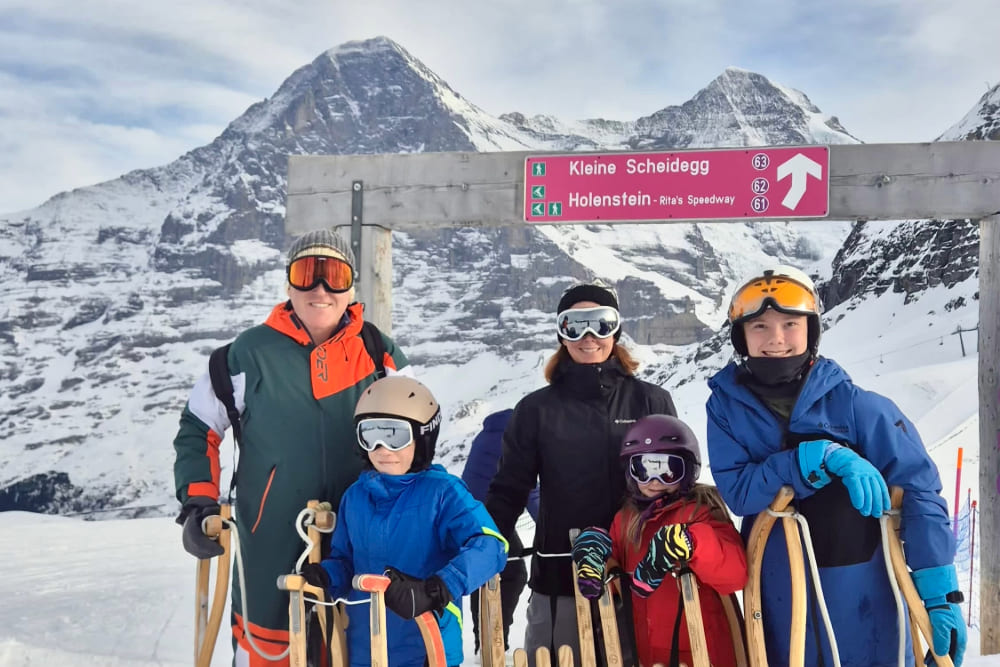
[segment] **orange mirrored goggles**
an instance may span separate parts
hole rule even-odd
[[[350,290],[354,282],[354,272],[350,264],[339,258],[327,256],[304,256],[296,259],[290,263],[287,269],[287,276],[289,284],[296,289],[303,291],[312,290],[322,283],[329,292],[340,293]]]
[[[816,296],[812,291],[799,283],[781,275],[758,279],[744,286],[732,299],[728,316],[731,323],[755,317],[760,314],[769,306],[779,311],[791,314],[809,314],[818,313],[819,309]]]

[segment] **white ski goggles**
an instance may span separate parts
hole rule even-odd
[[[557,314],[557,333],[563,339],[571,341],[579,341],[588,333],[602,339],[613,336],[620,329],[620,315],[617,309],[609,306],[600,306],[589,308],[569,309]]]
[[[380,445],[391,451],[400,451],[410,445],[414,439],[412,426],[408,420],[393,418],[374,417],[360,420],[356,429],[358,442],[365,451],[372,452]]]
[[[682,456],[666,453],[644,453],[631,456],[629,462],[629,473],[635,481],[641,484],[647,484],[655,479],[666,485],[677,483],[683,478],[685,471],[685,461]]]

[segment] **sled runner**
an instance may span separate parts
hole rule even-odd
[[[914,656],[919,665],[923,650],[921,642],[921,634],[926,641],[937,667],[953,667],[953,662],[948,655],[940,656],[933,652],[933,638],[931,625],[925,606],[914,585],[904,555],[903,545],[899,537],[900,523],[900,510],[902,505],[903,489],[895,486],[890,489],[892,512],[882,518],[883,524],[889,523],[888,530],[883,530],[883,539],[888,541],[888,545],[883,545],[889,554],[893,574],[909,610],[910,625]],[[902,626],[898,632],[903,633]]]
[[[213,559],[198,560],[196,568],[196,590],[195,599],[196,607],[194,653],[194,664],[198,667],[206,667],[210,665],[224,610],[229,586],[230,562],[230,533],[225,527],[231,516],[231,505],[222,503],[219,515],[206,518],[203,523],[202,530],[204,534],[216,540],[224,550],[222,554]],[[210,611],[208,597],[212,560],[217,562],[214,591]]]

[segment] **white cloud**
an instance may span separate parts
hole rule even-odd
[[[574,119],[592,117],[632,119],[687,100],[730,65],[750,69],[806,93],[823,111],[837,115],[851,132],[865,141],[928,141],[962,117],[1000,73],[1000,51],[993,28],[1000,23],[1000,5],[990,0],[965,0],[945,6],[936,0],[848,0],[836,8],[793,0],[766,0],[742,3],[708,0],[663,3],[652,0],[566,0],[557,4],[512,0],[492,2],[373,0],[361,4],[306,0],[292,4],[278,0],[177,0],[143,3],[120,0],[90,0],[85,9],[70,0],[8,0],[0,13],[0,118],[4,155],[0,157],[0,212],[31,206],[65,188],[86,185],[135,168],[155,166],[210,140],[252,103],[272,94],[290,73],[340,43],[383,35],[393,38],[469,100],[494,114],[515,110]],[[37,172],[45,154],[61,156],[60,165]]]

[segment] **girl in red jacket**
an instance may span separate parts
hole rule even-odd
[[[696,484],[701,468],[698,441],[689,427],[679,419],[665,415],[651,415],[638,420],[626,434],[620,455],[627,468],[627,498],[608,531],[595,526],[582,531],[573,546],[573,557],[578,569],[578,587],[583,595],[594,600],[603,590],[607,558],[613,558],[628,572],[632,572],[632,605],[637,653],[641,665],[693,663],[686,623],[679,617],[683,609],[679,588],[668,575],[675,574],[686,564],[699,581],[701,609],[710,660],[713,665],[736,665],[729,625],[720,599],[744,588],[748,575],[743,543],[715,486]],[[676,643],[677,656],[670,655]]]

